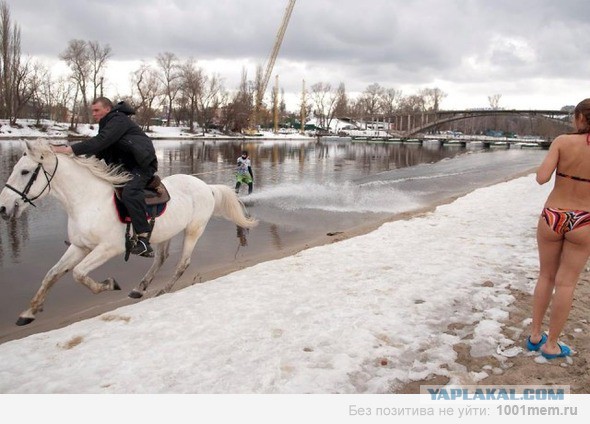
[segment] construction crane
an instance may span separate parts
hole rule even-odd
[[[261,79],[260,85],[257,87],[254,110],[250,120],[250,127],[249,132],[255,132],[258,124],[259,113],[262,107],[263,98],[265,94],[271,75],[277,57],[295,4],[296,0],[289,0],[289,4],[287,6],[271,52],[267,61],[264,73]]]

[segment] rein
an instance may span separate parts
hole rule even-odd
[[[58,158],[56,154],[55,159],[56,157],[55,167],[52,174],[48,173],[45,169],[41,163],[38,164],[24,189],[20,191],[7,183],[6,182],[5,187],[13,191],[18,194],[25,203],[28,203],[35,207],[37,206],[32,202],[39,198],[47,189],[51,190],[50,184],[57,170],[58,164]],[[42,169],[47,182],[45,186],[41,192],[37,195],[31,198],[27,197],[32,186],[36,180],[39,174]],[[43,158],[41,156],[41,161]]]

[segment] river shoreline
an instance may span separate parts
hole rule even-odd
[[[281,250],[269,248],[259,252],[257,255],[229,263],[225,265],[196,270],[192,270],[184,275],[175,286],[172,291],[176,292],[192,285],[209,283],[218,278],[251,266],[264,262],[275,260],[294,255],[304,250],[341,241],[372,232],[385,223],[407,219],[431,212],[439,205],[452,202],[454,198],[447,201],[417,210],[394,215],[384,219],[371,219],[371,214],[367,215],[368,223],[334,232],[329,231],[304,242],[285,240]],[[64,317],[55,317],[47,318],[42,312],[37,319],[27,326],[19,327],[15,325],[4,331],[0,338],[0,344],[13,340],[21,339],[30,335],[58,329],[82,320],[94,317],[121,307],[139,302],[124,296],[125,290],[130,289],[129,284],[125,285],[119,296],[118,300],[91,307],[80,312]],[[165,274],[158,274],[143,298],[139,301],[151,298],[159,291],[160,286],[164,284]]]
[[[221,266],[201,268],[185,273],[172,290],[177,291],[195,284],[212,283],[215,279],[260,263],[275,260],[294,255],[301,251],[345,240],[372,232],[385,223],[401,220],[408,220],[435,211],[438,206],[451,203],[464,194],[449,197],[418,209],[388,216],[384,218],[377,218],[372,214],[366,214],[366,222],[361,225],[345,228],[340,228],[336,231],[327,230],[322,234],[304,241],[286,238],[281,249],[266,248],[258,252],[258,254],[227,263]],[[126,305],[139,302],[126,297],[123,291],[118,293],[116,300],[93,306],[65,317],[48,317],[41,313],[38,319],[27,326],[21,327],[13,326],[4,330],[0,338],[0,344],[32,335],[64,327],[73,323],[100,315]],[[152,298],[164,283],[165,274],[161,273],[156,276],[153,283],[142,300]],[[508,180],[517,178],[530,174],[534,169],[529,169],[511,176]],[[312,214],[307,218],[310,223],[316,220]],[[123,290],[130,289],[129,283],[124,286]],[[495,185],[494,182],[480,187]]]

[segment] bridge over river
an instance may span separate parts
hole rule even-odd
[[[414,137],[401,137],[382,130],[357,130],[350,131],[348,136],[355,142],[386,142],[406,144],[423,144],[456,145],[464,147],[471,145],[479,145],[486,148],[537,148],[546,149],[551,145],[551,140],[532,137],[513,138],[505,137],[498,137],[479,135],[430,134],[421,135]]]
[[[398,113],[389,115],[374,115],[369,118],[372,127],[376,129],[381,128],[387,131],[390,135],[402,138],[414,137],[419,134],[432,132],[437,130],[444,124],[451,122],[465,120],[478,117],[497,116],[512,116],[516,115],[539,118],[562,122],[567,121],[573,112],[568,110],[533,110],[479,109],[467,110],[443,110],[409,114]]]
[[[370,126],[376,129],[356,130],[348,131],[348,135],[354,140],[373,140],[407,142],[421,142],[425,140],[438,140],[442,143],[459,143],[466,144],[472,142],[482,143],[487,146],[501,144],[516,145],[533,145],[546,148],[551,144],[550,140],[534,138],[516,138],[494,137],[479,135],[438,134],[439,128],[446,123],[480,117],[493,116],[505,116],[516,115],[539,118],[561,122],[568,121],[573,112],[568,110],[526,110],[484,109],[474,109],[472,110],[444,110],[427,112],[416,114],[400,114],[372,116]]]

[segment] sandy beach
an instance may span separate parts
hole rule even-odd
[[[571,360],[565,362],[561,360],[542,364],[536,362],[533,355],[524,353],[500,362],[493,356],[475,358],[471,356],[467,345],[459,344],[454,347],[458,355],[457,362],[465,366],[466,371],[476,373],[483,371],[489,371],[489,364],[493,363],[498,370],[502,370],[501,374],[491,375],[478,382],[479,385],[569,385],[572,394],[590,394],[590,365],[587,359],[590,348],[589,323],[590,301],[590,272],[587,268],[580,280],[576,289],[573,307],[561,338],[568,345],[575,346],[576,353]],[[526,349],[524,344],[528,335],[526,323],[530,322],[532,303],[532,295],[514,289],[512,293],[516,300],[509,308],[509,320],[503,328],[503,333],[512,338],[519,337],[522,341],[522,348]],[[420,385],[444,385],[450,382],[448,378],[439,377],[432,379],[413,382],[393,392],[400,394],[413,394],[420,393]],[[456,333],[460,331],[471,332],[463,326],[455,326],[448,329],[449,333]],[[492,280],[485,284],[492,285]],[[546,319],[545,325],[549,327]]]
[[[489,372],[490,362],[498,370],[498,374],[489,376],[477,383],[481,385],[499,385],[499,386],[528,384],[533,385],[569,385],[572,394],[590,394],[590,364],[587,358],[590,347],[590,263],[581,277],[574,296],[574,303],[561,340],[567,344],[574,346],[577,353],[574,361],[568,361],[567,366],[561,361],[541,365],[535,361],[533,355],[524,353],[500,362],[494,356],[480,357],[473,357],[470,353],[468,344],[457,344],[454,348],[458,356],[457,362],[465,367],[467,373]],[[502,330],[508,338],[521,338],[524,350],[532,308],[532,296],[528,293],[514,289],[510,292],[516,300],[509,308],[509,319]],[[401,387],[393,389],[391,393],[402,394],[420,394],[420,385],[444,385],[449,383],[449,378],[438,377],[414,382]],[[317,241],[317,245],[339,240],[370,232],[382,224],[379,223],[356,229],[337,235],[331,239],[325,238]],[[472,333],[467,324],[458,326],[449,326],[448,334]],[[407,219],[420,213],[401,215],[395,219]],[[494,281],[485,281],[482,285],[489,287],[494,285]],[[548,328],[548,316],[544,322]]]

